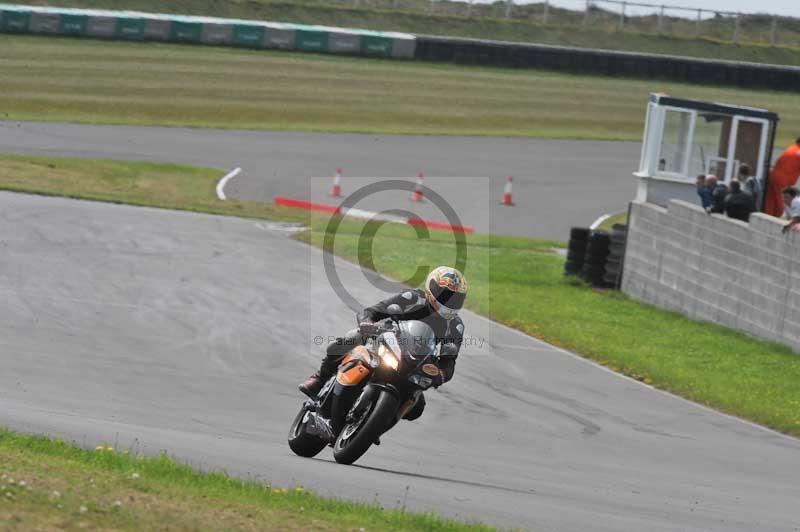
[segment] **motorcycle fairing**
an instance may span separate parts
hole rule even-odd
[[[344,386],[357,386],[366,377],[370,374],[371,370],[369,366],[370,354],[366,347],[362,346],[357,346],[346,355],[339,366],[336,378],[337,383]]]

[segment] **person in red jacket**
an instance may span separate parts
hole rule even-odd
[[[788,187],[794,186],[800,176],[800,138],[798,138],[794,144],[790,146],[783,152],[770,172],[764,202],[764,213],[780,218],[784,212],[783,191]]]

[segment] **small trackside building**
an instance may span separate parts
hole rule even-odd
[[[665,206],[672,198],[694,203],[697,199],[695,180],[698,174],[716,175],[720,182],[727,183],[735,177],[741,165],[747,164],[763,183],[768,177],[778,116],[768,110],[672,97],[664,94],[651,94],[648,103],[639,169],[633,174],[638,178],[637,201]]]
[[[630,205],[621,288],[630,297],[700,320],[714,323],[786,345],[800,354],[800,231],[782,232],[785,221],[760,213],[752,214],[747,223],[721,214],[709,214],[701,207],[695,183],[696,174],[713,175],[725,184],[734,179],[741,165],[747,164],[763,184],[768,178],[778,115],[766,110],[681,99],[653,93],[649,99],[639,170],[635,173],[638,183],[636,199]]]

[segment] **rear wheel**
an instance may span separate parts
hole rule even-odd
[[[398,400],[394,395],[383,390],[364,412],[359,413],[344,426],[334,445],[333,453],[336,461],[343,464],[351,464],[361,457],[386,429],[393,417],[397,414]]]
[[[290,447],[297,455],[305,457],[314,457],[326,447],[327,443],[315,435],[306,433],[306,428],[308,417],[311,414],[304,406],[294,419],[289,432],[288,441]]]

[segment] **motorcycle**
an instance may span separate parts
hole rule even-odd
[[[299,456],[313,457],[329,445],[333,447],[334,458],[338,463],[351,464],[359,458],[374,444],[380,444],[379,437],[391,428],[413,408],[424,392],[432,386],[439,375],[438,358],[440,354],[433,328],[421,321],[396,321],[390,317],[376,323],[375,334],[367,338],[363,345],[355,346],[341,361],[336,375],[327,381],[316,397],[305,401],[290,428],[288,442],[291,449]]]

